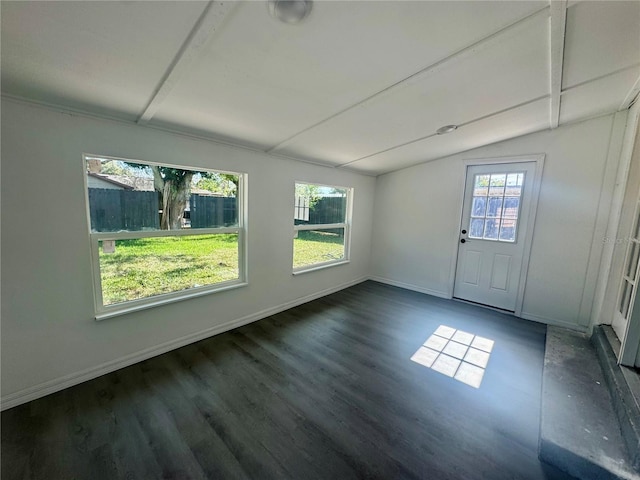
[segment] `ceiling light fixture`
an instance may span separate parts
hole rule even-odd
[[[447,125],[440,127],[436,132],[437,135],[441,135],[445,134],[450,133],[456,130],[459,127],[456,125]]]
[[[307,17],[311,11],[312,7],[312,0],[269,0],[268,5],[270,13],[273,17],[278,19],[283,22],[289,24],[295,24],[299,23]]]

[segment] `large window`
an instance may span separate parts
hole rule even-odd
[[[304,183],[295,183],[294,208],[293,272],[297,273],[323,267],[346,262],[349,257],[349,242],[352,189],[348,188]]]
[[[245,281],[244,268],[243,186],[244,174],[165,165],[91,156],[85,156],[88,210],[93,261],[97,319],[241,285]]]

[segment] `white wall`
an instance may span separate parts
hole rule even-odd
[[[353,173],[276,158],[259,153],[138,126],[68,114],[8,100],[2,100],[1,258],[2,306],[2,389],[3,409],[185,343],[207,336],[365,279],[369,273],[370,249],[375,179]],[[97,322],[93,321],[92,280],[84,186],[82,153],[96,154],[248,173],[249,203],[248,286]],[[354,187],[354,203],[351,263],[292,277],[292,205],[295,180]]]
[[[615,177],[618,156],[609,154],[610,149],[618,150],[626,113],[620,113],[529,135],[452,156],[378,177],[376,191],[372,267],[374,279],[445,297],[452,296],[452,270],[455,266],[464,179],[464,160],[544,153],[546,157],[523,305],[523,317],[535,320],[584,330],[588,326]]]

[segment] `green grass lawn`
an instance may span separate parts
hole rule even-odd
[[[333,260],[338,260],[344,258],[344,236],[334,233],[315,231],[298,231],[298,237],[294,239],[294,248],[293,267],[297,268]]]
[[[100,266],[104,306],[122,302],[233,280],[238,278],[238,236],[234,234],[221,234],[219,235],[201,235],[174,237],[163,237],[116,241],[115,253],[103,253],[100,244]],[[303,231],[294,241],[294,267],[298,267],[342,258],[344,253],[343,236],[322,232]]]

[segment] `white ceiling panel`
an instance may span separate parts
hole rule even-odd
[[[512,110],[508,111],[465,126],[447,135],[435,136],[377,155],[350,164],[347,168],[368,174],[377,175],[436,159],[475,148],[548,128],[549,116],[549,99],[542,99]]]
[[[155,115],[153,122],[168,122],[212,131],[230,138],[236,137],[270,148],[294,134],[362,100],[500,29],[544,7],[547,2],[316,2],[309,18],[299,25],[287,25],[270,18],[265,2],[249,2],[236,9],[220,31],[216,33],[198,65],[174,89]]]
[[[554,7],[554,72],[562,71],[562,90],[558,78],[551,79],[550,1],[314,1],[311,15],[298,25],[285,24],[270,16],[267,1],[216,2],[170,1],[1,1],[1,68],[2,94],[206,137],[326,165],[342,165],[368,173],[377,174],[549,127],[557,116],[556,103],[560,90],[560,125],[615,111],[633,100],[640,70],[640,1],[568,1],[565,32],[558,28],[565,14]],[[450,136],[431,137],[438,127],[448,124],[463,125]]]
[[[570,7],[567,12],[563,88],[569,88],[578,84],[619,70],[640,63],[640,1],[608,1],[604,2],[584,1]]]
[[[319,160],[326,159],[348,161],[363,157],[428,135],[444,124],[462,124],[549,94],[549,26],[548,15],[540,14],[516,26],[469,51],[450,60],[423,75],[417,76],[410,81],[313,129],[303,133],[275,151],[284,154]]]
[[[632,88],[640,76],[640,66],[639,66],[577,87],[564,92],[561,97],[560,118],[561,123],[587,118],[616,111],[627,94]]]
[[[135,117],[145,106],[198,18],[206,6],[206,2],[10,2],[2,1],[1,31],[2,53],[1,63],[3,92],[49,103],[59,104],[101,113],[111,113],[125,117]]]

